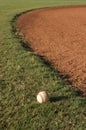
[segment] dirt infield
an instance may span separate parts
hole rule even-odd
[[[51,62],[51,63],[55,68],[56,69],[60,71],[61,73],[66,74],[69,76],[67,79],[72,85],[73,86],[77,88],[82,92],[85,97],[86,95],[86,6],[82,7],[76,7],[56,8],[49,8],[37,10],[30,12],[28,12],[20,16],[19,17],[16,22],[16,27],[20,37],[22,38],[29,43],[30,46],[34,51],[37,54],[44,57],[46,59]]]

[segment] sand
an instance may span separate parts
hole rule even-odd
[[[86,6],[82,7],[73,7],[49,8],[41,9],[29,12],[26,13],[18,17],[18,19],[16,21],[16,26],[18,33],[19,37],[25,40],[32,49],[34,50],[35,54],[42,56],[44,59],[48,60],[55,69],[61,73],[65,75],[68,75],[67,80],[71,85],[81,91],[82,95],[86,96]]]

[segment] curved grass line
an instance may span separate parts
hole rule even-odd
[[[24,38],[20,38],[18,35],[18,31],[16,27],[15,28],[15,24],[18,18],[24,14],[38,10],[39,11],[40,10],[51,9],[55,9],[56,7],[56,9],[71,8],[75,8],[86,7],[86,5],[81,6],[83,5],[75,6],[77,5],[73,6],[74,5],[70,6],[61,6],[57,7],[59,6],[52,7],[38,8],[29,10],[22,12],[21,13],[16,15],[13,19],[12,22],[13,24],[12,25],[13,31],[16,35],[15,36],[20,39],[21,43],[21,44],[24,48],[24,49],[33,53],[34,55],[34,51],[33,48],[30,47],[30,42],[28,41],[29,42],[25,41],[25,39]],[[35,54],[35,55],[41,59],[42,63],[44,63],[46,65],[58,75],[59,75],[59,76],[67,85],[71,85],[71,87],[75,88],[69,80],[66,80],[70,77],[69,76],[68,74],[64,74],[58,70],[54,68],[54,67],[51,62],[48,61],[42,56]],[[78,95],[82,96],[83,94],[81,90],[77,89],[74,90],[78,93]]]

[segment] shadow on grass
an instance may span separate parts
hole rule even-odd
[[[52,97],[50,98],[50,102],[55,102],[68,99],[68,97],[66,96],[60,96],[56,97]]]
[[[38,57],[44,65],[50,68],[50,70],[54,72],[57,78],[60,77],[62,80],[63,84],[69,85],[70,86],[71,84],[71,86],[75,91],[75,95],[78,96],[83,96],[83,92],[82,92],[73,86],[72,86],[72,81],[71,83],[69,79],[70,77],[68,74],[60,72],[57,68],[56,70],[55,68],[51,62],[44,57],[35,53],[35,51],[33,49],[32,47],[31,49],[30,42],[29,43],[25,41],[21,38],[20,37],[20,42],[22,47],[27,51],[29,51],[33,53],[32,55],[34,55]],[[52,96],[51,101],[55,101],[53,102],[65,99],[67,99],[67,97],[63,96],[59,97],[53,97]],[[18,35],[15,37],[19,38]]]

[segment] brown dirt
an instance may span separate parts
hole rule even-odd
[[[20,38],[21,37],[30,44],[31,48],[33,49],[35,53],[42,56],[46,59],[51,62],[54,67],[62,73],[70,75],[69,76],[68,81],[70,81],[72,85],[73,86],[77,88],[82,92],[83,92],[83,95],[86,96],[86,6],[82,7],[76,7],[56,8],[49,8],[37,10],[30,12],[28,12],[22,15],[17,19],[16,24],[17,29],[19,33]]]

